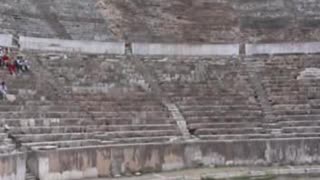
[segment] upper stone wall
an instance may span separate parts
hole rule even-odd
[[[310,41],[319,40],[319,33],[320,1],[314,0],[266,0],[262,1],[252,0],[235,0],[231,1],[227,0],[198,0],[194,1],[190,0],[156,0],[152,1],[144,0],[134,0],[130,1],[122,0],[102,0],[104,3],[103,15],[113,24],[109,28],[123,38],[133,41],[190,42],[268,42],[291,41]]]
[[[124,40],[137,42],[202,43],[245,43],[270,42],[315,41],[320,40],[319,20],[320,16],[320,1],[316,0],[266,0],[260,1],[254,0],[149,0],[46,0],[2,0],[0,8],[0,32],[39,37],[50,37],[66,39],[97,40]]]
[[[24,35],[38,37],[46,37],[66,39],[97,40],[114,40],[112,33],[108,31],[108,24],[96,9],[97,0],[40,0],[42,1],[34,0],[2,0],[0,8],[0,32]]]
[[[145,0],[134,0],[130,1],[122,0],[101,0],[101,8],[102,13],[108,21],[112,23],[110,27],[119,37],[134,41],[173,42],[177,41],[182,42],[227,42],[237,41],[239,38],[239,19],[235,10],[227,0],[218,1],[190,0],[155,0],[151,1]]]

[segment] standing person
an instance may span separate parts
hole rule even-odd
[[[22,56],[18,56],[16,62],[15,62],[17,69],[18,73],[19,71],[23,72],[26,72],[30,70],[30,66],[28,60],[26,59]]]
[[[1,63],[3,63],[0,65],[6,65],[7,67],[8,62],[9,64],[10,59],[8,55],[6,54],[4,54],[1,59]]]
[[[16,68],[16,70],[18,74],[23,72],[23,60],[21,56],[19,56],[15,59],[14,64]]]
[[[4,63],[3,62],[3,57],[5,54],[4,50],[1,46],[0,49],[0,67],[2,67]]]
[[[11,75],[15,75],[16,73],[16,66],[14,62],[10,62],[10,60],[7,64],[7,66],[8,70]]]
[[[0,57],[1,59],[3,55],[4,57],[5,52],[3,48],[1,46],[0,48]]]
[[[3,99],[6,97],[7,93],[8,90],[5,82],[3,81],[2,80],[0,87],[0,98]]]

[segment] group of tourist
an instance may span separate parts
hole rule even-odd
[[[10,74],[12,75],[16,75],[27,72],[30,70],[30,66],[28,61],[22,56],[17,56],[14,58],[13,59],[11,55],[10,57],[10,49],[8,48],[4,48],[0,47],[0,68],[7,68]],[[7,86],[5,82],[6,81],[2,81],[0,85],[0,99],[5,99],[3,98],[9,99],[6,97],[10,95],[7,94],[8,90]]]
[[[11,58],[9,55],[9,49],[7,48],[1,48],[0,46],[0,67],[7,67],[8,70],[11,75],[22,74],[20,73],[28,72],[30,68],[29,62],[22,56],[18,56],[15,58]]]

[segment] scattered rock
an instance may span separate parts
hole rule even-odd
[[[320,69],[318,68],[306,68],[305,70],[300,72],[299,76],[296,78],[299,80],[316,79],[320,79]]]
[[[7,94],[6,97],[6,98],[9,102],[13,102],[16,101],[16,96],[11,94]]]
[[[41,96],[40,100],[43,101],[47,100],[46,99],[46,97],[45,96]]]

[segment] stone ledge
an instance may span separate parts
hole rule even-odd
[[[13,47],[13,36],[9,34],[0,34],[0,46],[7,47]]]
[[[211,55],[239,55],[239,44],[174,44],[154,43],[133,43],[132,46],[133,51],[133,55],[184,55],[189,56],[200,55],[204,56]]]
[[[279,54],[311,54],[320,53],[320,42],[303,42],[299,43],[280,43],[260,44],[246,44],[246,55],[263,55],[270,54],[268,55]]]
[[[125,53],[124,44],[123,42],[110,42],[88,41],[68,40],[56,39],[38,38],[21,36],[19,40],[19,45],[20,43],[21,50],[35,50],[44,51],[65,52],[69,52],[73,53],[73,52],[77,53],[78,52],[89,54],[123,54]]]

